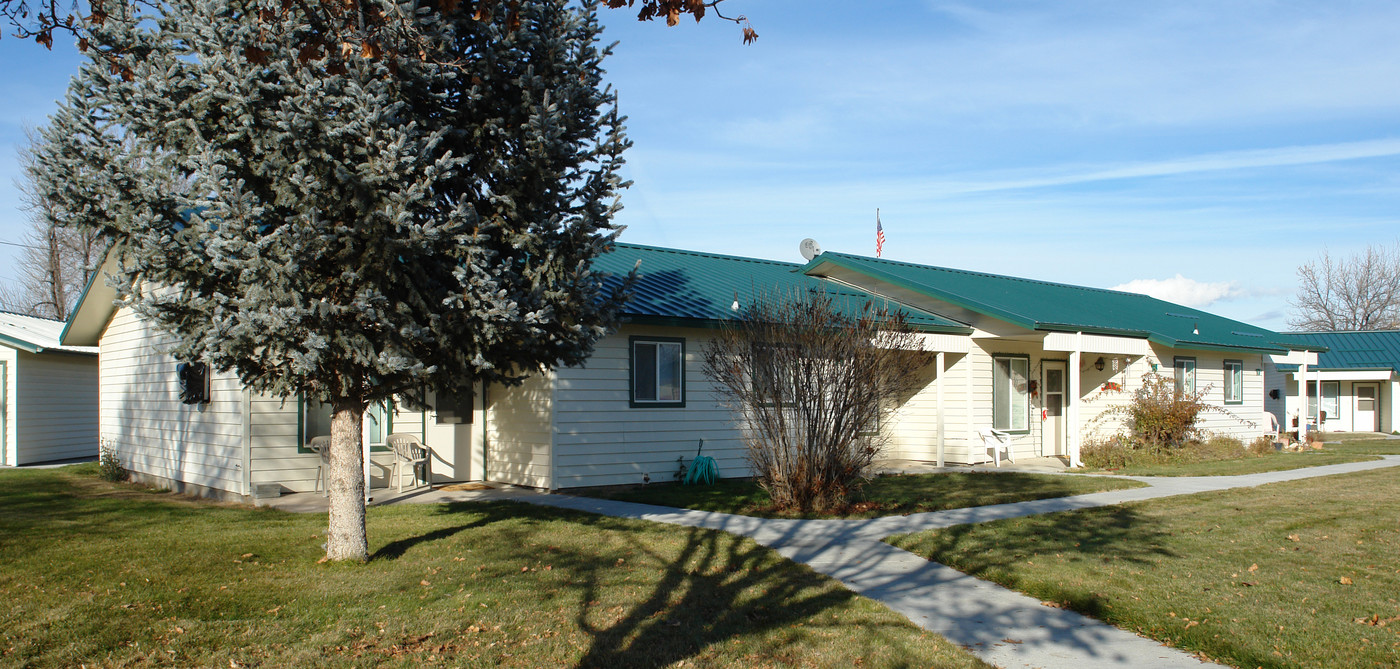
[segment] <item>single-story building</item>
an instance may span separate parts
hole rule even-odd
[[[97,351],[95,347],[61,345],[59,341],[65,323],[56,320],[0,311],[0,465],[23,465],[97,456],[99,449],[98,434]]]
[[[1296,341],[1326,348],[1313,366],[1283,364],[1266,366],[1266,406],[1282,424],[1292,429],[1304,404],[1299,381],[1305,381],[1307,423],[1325,431],[1390,433],[1400,429],[1394,418],[1400,410],[1400,330],[1382,331],[1349,331],[1290,333],[1289,337]]]
[[[487,480],[550,489],[669,480],[704,439],[704,449],[727,475],[747,475],[740,430],[719,392],[701,371],[702,350],[720,324],[735,317],[736,305],[756,296],[816,288],[901,309],[935,359],[923,370],[924,386],[899,402],[880,429],[890,435],[889,457],[956,463],[985,462],[989,456],[977,431],[993,427],[1011,432],[1014,457],[1053,455],[1076,461],[1084,436],[1121,429],[1105,412],[1130,400],[1145,373],[1172,375],[1187,390],[1202,391],[1219,410],[1207,413],[1205,428],[1249,440],[1263,431],[1264,362],[1312,362],[1308,347],[1261,328],[1135,294],[828,252],[802,264],[619,243],[596,268],[620,276],[639,264],[639,278],[617,331],[600,340],[586,365],[538,374],[519,387],[479,386],[470,406],[440,412],[391,406],[373,408],[365,423],[373,477],[384,479],[388,457],[373,450],[391,432],[415,433],[433,450],[432,470],[437,481]],[[311,491],[319,458],[306,447],[311,437],[327,433],[326,409],[295,398],[281,399],[250,394],[232,375],[213,375],[209,403],[186,405],[178,400],[175,366],[162,337],[128,311],[114,308],[112,288],[94,283],[71,320],[63,341],[101,347],[102,439],[117,446],[132,471],[173,488],[224,496],[245,496],[270,484],[284,491]]]

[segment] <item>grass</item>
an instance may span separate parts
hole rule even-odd
[[[0,665],[34,667],[104,666],[313,667],[430,666],[515,667],[788,666],[985,667],[973,656],[883,607],[756,544],[719,532],[666,526],[507,503],[397,506],[370,509],[368,526],[373,558],[366,564],[318,564],[326,518],[196,501],[97,480],[95,464],[71,469],[0,471],[0,619]]]
[[[1227,476],[1296,469],[1306,467],[1374,460],[1374,456],[1349,452],[1328,452],[1324,450],[1308,452],[1283,452],[1260,456],[1247,455],[1236,459],[1181,463],[1166,463],[1143,465],[1133,465],[1112,471],[1116,474],[1139,476]]]
[[[1167,643],[1241,667],[1328,666],[1400,666],[1400,484],[1400,469],[1381,470],[988,523],[891,538],[889,542],[976,576],[1020,590],[1056,606],[1064,606]]]
[[[1143,486],[1138,482],[1098,477],[1016,473],[952,473],[878,476],[865,486],[861,500],[838,512],[822,514],[795,514],[776,510],[766,492],[752,480],[722,480],[714,486],[686,486],[668,483],[628,489],[591,491],[586,494],[625,501],[770,518],[866,518],[1043,499]]]
[[[1323,452],[1372,455],[1389,454],[1400,454],[1400,439],[1388,439],[1377,436],[1373,433],[1334,433],[1323,433],[1324,445]]]

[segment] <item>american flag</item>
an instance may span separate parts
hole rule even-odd
[[[879,216],[879,210],[877,207],[877,226],[875,242],[876,258],[880,257],[882,252],[883,246],[885,241],[885,237]]]

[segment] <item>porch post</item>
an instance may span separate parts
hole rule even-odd
[[[1299,388],[1298,396],[1299,398],[1298,421],[1298,438],[1300,442],[1306,442],[1307,426],[1308,403],[1307,382],[1307,375],[1308,367],[1305,353],[1303,361],[1300,365],[1298,376]]]
[[[944,415],[945,409],[943,383],[943,379],[945,371],[945,353],[940,351],[936,353],[936,372],[935,385],[937,420],[937,466],[941,468],[945,466],[945,428]]]
[[[1065,395],[1068,405],[1068,441],[1071,467],[1081,467],[1080,454],[1080,440],[1081,442],[1079,415],[1080,395],[1080,370],[1082,347],[1082,332],[1076,334],[1074,349],[1070,354],[1068,387]]]
[[[366,502],[372,500],[370,489],[371,481],[370,464],[371,466],[371,453],[369,440],[364,438],[363,433],[361,436],[363,461],[364,481],[364,493]]]

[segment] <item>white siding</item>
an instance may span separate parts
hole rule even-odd
[[[187,484],[238,495],[244,494],[242,479],[242,389],[232,374],[213,374],[210,404],[186,405],[179,402],[175,360],[166,351],[169,340],[126,309],[117,312],[100,340],[99,407],[100,440],[116,449],[126,467],[136,473],[165,479],[179,486]]]
[[[494,385],[488,390],[486,476],[488,480],[540,488],[550,488],[550,461],[553,444],[552,422],[553,416],[554,373],[532,375],[521,385],[510,387]]]
[[[253,484],[277,483],[284,487],[284,492],[311,492],[315,490],[317,470],[320,463],[319,455],[306,449],[299,428],[299,401],[294,397],[284,401],[275,397],[255,394],[250,398],[251,414],[251,455]],[[371,487],[388,487],[392,463],[392,455],[384,450],[371,453]],[[392,427],[392,432],[413,434],[421,437],[422,413],[396,407]]]
[[[83,457],[96,457],[98,453],[98,362],[96,356],[55,352],[34,354],[21,351],[18,356],[14,385],[8,386],[16,408],[10,415],[15,423],[17,457],[14,464],[25,464]]]
[[[653,482],[672,482],[681,462],[689,463],[695,456],[700,439],[704,440],[703,454],[715,458],[722,477],[743,477],[751,475],[733,413],[721,403],[722,397],[702,370],[702,352],[712,333],[704,329],[638,326],[632,325],[600,341],[585,367],[557,369],[555,407],[557,487],[639,484],[647,474]],[[685,339],[684,408],[629,407],[629,340],[630,336],[657,336]]]
[[[5,346],[0,346],[0,371],[4,371],[0,378],[0,427],[0,463],[13,466],[17,458],[15,417],[17,413],[15,400],[18,356],[18,350]]]

